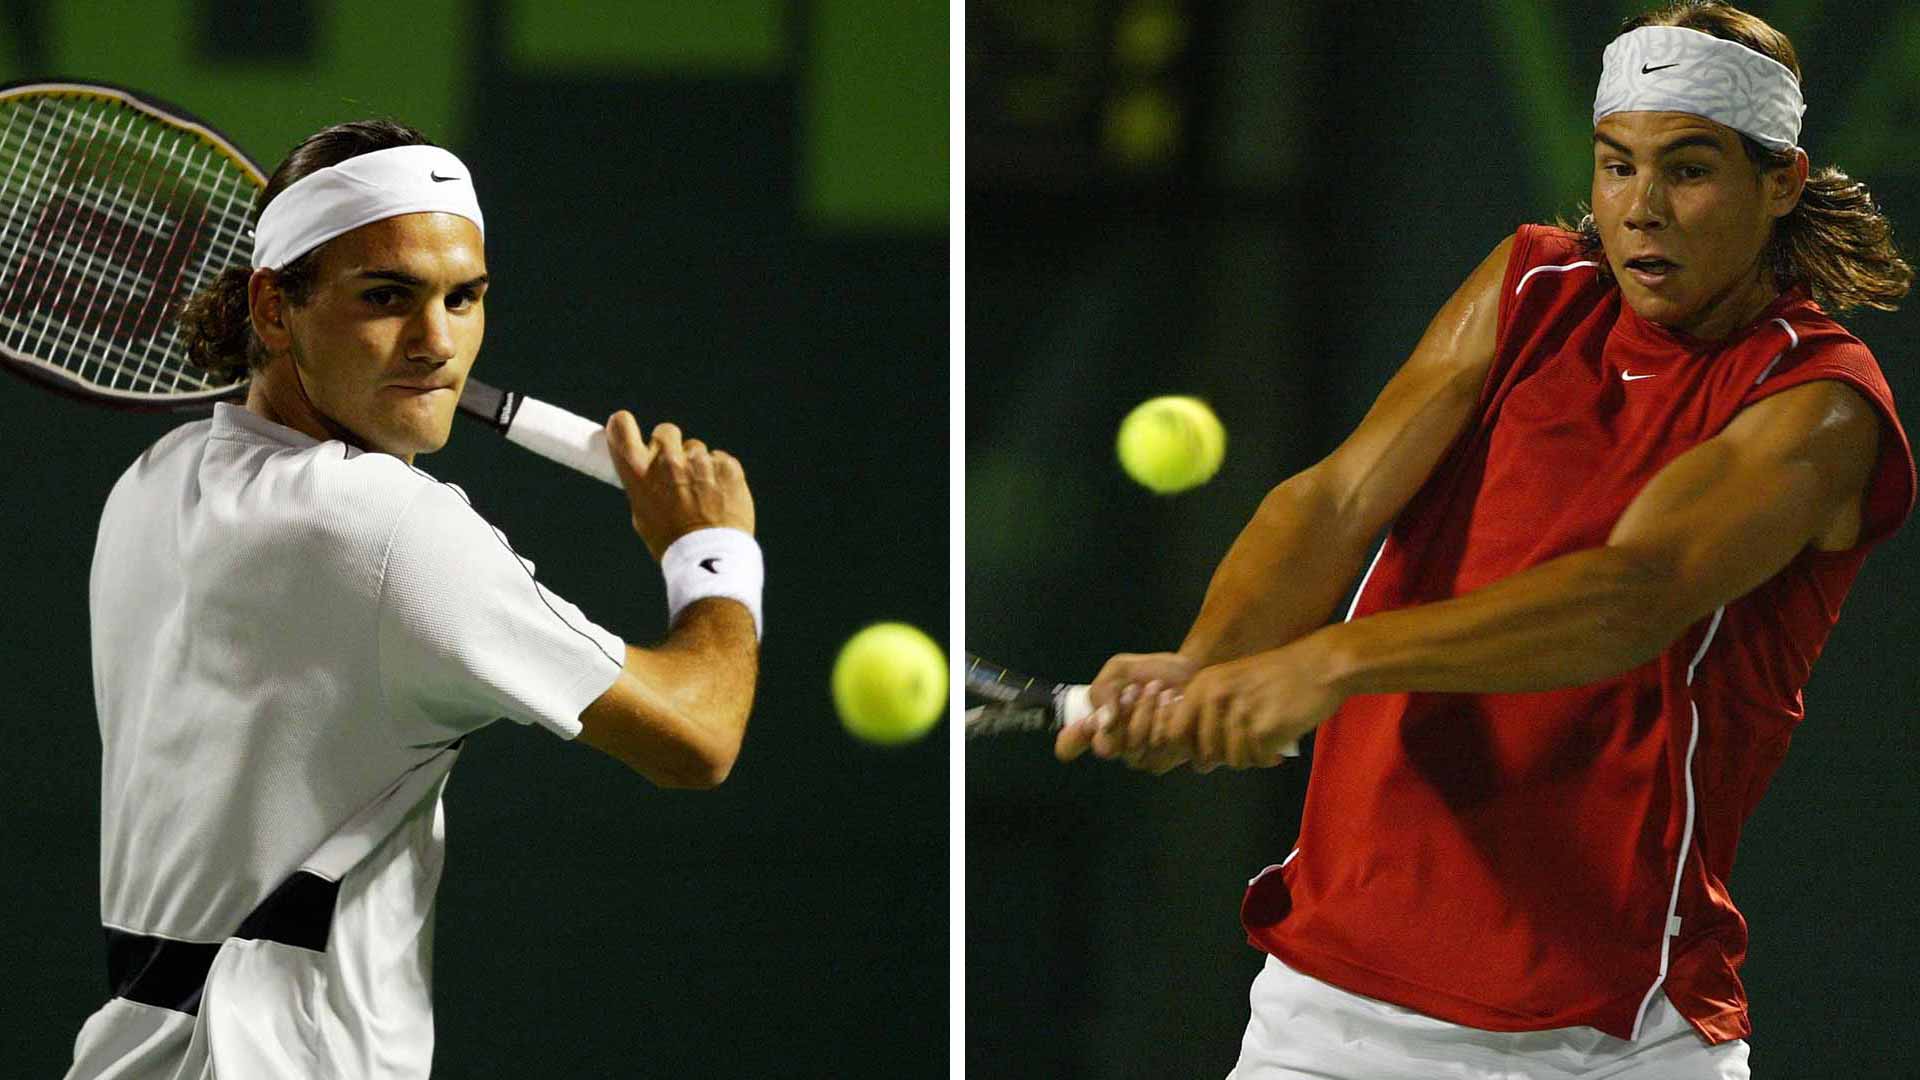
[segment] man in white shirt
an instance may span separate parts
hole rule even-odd
[[[167,434],[123,474],[104,508],[90,583],[94,675],[102,743],[102,907],[113,997],[81,1029],[69,1078],[426,1077],[431,1064],[431,913],[443,855],[440,794],[464,736],[502,716],[579,739],[665,786],[711,787],[725,778],[740,747],[756,677],[762,571],[751,498],[738,462],[662,423],[644,441],[630,413],[616,413],[607,431],[636,531],[667,572],[671,632],[657,649],[633,648],[535,581],[534,570],[455,488],[414,467],[414,456],[440,448],[484,333],[484,224],[465,165],[402,125],[374,122],[329,127],[295,149],[263,193],[252,266],[231,268],[182,318],[195,358],[208,367],[245,364],[254,373],[247,402]]]

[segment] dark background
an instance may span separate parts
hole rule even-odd
[[[71,74],[126,83],[179,103],[224,129],[270,169],[298,138],[328,122],[381,113],[412,121],[472,164],[489,223],[489,334],[476,374],[597,417],[631,406],[644,424],[670,418],[744,460],[770,568],[762,683],[742,759],[717,792],[662,792],[603,756],[507,723],[472,738],[447,790],[448,862],[437,909],[437,1076],[914,1076],[943,1074],[948,1060],[948,753],[945,727],[920,744],[887,752],[855,743],[836,724],[826,686],[837,645],[870,620],[908,620],[944,640],[948,623],[947,11],[944,3],[742,0],[707,3],[283,2],[172,0],[160,3],[0,4],[0,75]],[[3,380],[8,422],[0,431],[12,495],[2,543],[14,566],[0,638],[9,683],[0,769],[0,1074],[60,1076],[81,1023],[107,996],[98,915],[98,743],[89,676],[86,581],[99,508],[114,479],[172,420],[100,412]],[[632,642],[655,642],[664,631],[664,590],[619,496],[460,422],[450,448],[419,463],[462,485],[556,591]]]
[[[1212,568],[1268,487],[1322,456],[1351,428],[1441,304],[1484,254],[1520,224],[1572,213],[1587,191],[1591,99],[1603,48],[1636,4],[1502,2],[1297,4],[1179,0],[968,0],[967,190],[966,639],[972,651],[1055,676],[1088,679],[1110,653],[1175,647],[1192,619]],[[1058,766],[1037,739],[970,743],[966,751],[967,1055],[970,1076],[1069,1078],[1223,1076],[1235,1059],[1260,954],[1246,945],[1236,917],[1245,880],[1293,846],[1307,763],[1269,771],[1145,777],[1104,762]],[[1920,530],[1910,526],[1870,558],[1806,693],[1808,721],[1746,833],[1731,889],[1749,921],[1754,1075],[1817,1079],[1914,1075],[1897,1043],[1915,1000],[1914,866],[1915,566]],[[1910,4],[1801,2],[1756,6],[1796,42],[1806,73],[1806,145],[1816,165],[1835,163],[1870,183],[1912,251],[1919,237],[1920,10]],[[1115,425],[1133,403],[1169,391],[1209,398],[1229,429],[1226,467],[1208,487],[1159,499],[1130,484],[1112,461]],[[1911,425],[1920,393],[1913,368],[1919,296],[1900,314],[1863,313],[1845,320],[1877,352]]]

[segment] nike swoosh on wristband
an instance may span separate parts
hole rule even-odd
[[[448,182],[461,179],[460,177],[454,176],[448,176],[444,177],[437,174],[437,172],[430,170],[429,177],[434,182]]]
[[[1655,377],[1658,373],[1651,373],[1636,375],[1624,370],[1621,375],[1622,381],[1635,381],[1643,379]]]
[[[720,573],[715,564],[720,561],[720,557],[710,557],[699,561],[699,565],[710,573],[717,574]]]
[[[1679,66],[1678,62],[1656,66],[1648,66],[1643,64],[1641,71],[1642,75],[1674,67]]]

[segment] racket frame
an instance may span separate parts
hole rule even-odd
[[[56,95],[86,98],[127,106],[177,130],[191,135],[236,165],[261,191],[267,183],[267,174],[229,138],[189,110],[147,93],[108,82],[57,77],[40,77],[0,83],[0,107],[12,98],[34,95]],[[10,371],[43,388],[73,399],[136,413],[205,413],[217,402],[244,400],[248,379],[194,391],[158,393],[104,387],[74,375],[58,365],[13,351],[0,340],[0,362]]]

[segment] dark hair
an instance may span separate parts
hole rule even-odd
[[[1912,286],[1913,271],[1894,246],[1891,223],[1864,186],[1834,166],[1811,170],[1797,207],[1776,222],[1765,256],[1777,287],[1804,282],[1817,303],[1832,313],[1864,306],[1891,311]],[[1621,33],[1647,26],[1672,26],[1700,31],[1737,43],[1778,61],[1802,81],[1798,56],[1788,38],[1760,18],[1718,0],[1680,0],[1663,8],[1626,19]],[[1748,159],[1763,171],[1792,166],[1794,150],[1772,151],[1745,134],[1740,137]],[[1583,203],[1584,216],[1576,226],[1556,223],[1582,233],[1584,252],[1596,256],[1603,247],[1593,215]]]
[[[251,325],[248,290],[252,269],[245,265],[226,268],[184,304],[178,318],[189,361],[218,379],[231,380],[263,366],[269,357]],[[395,121],[376,119],[341,123],[316,132],[297,145],[277,167],[256,200],[252,218],[257,222],[265,207],[288,186],[321,169],[370,152],[410,145],[434,145],[417,130]],[[284,265],[276,274],[279,286],[292,305],[304,305],[310,298],[322,245]]]

